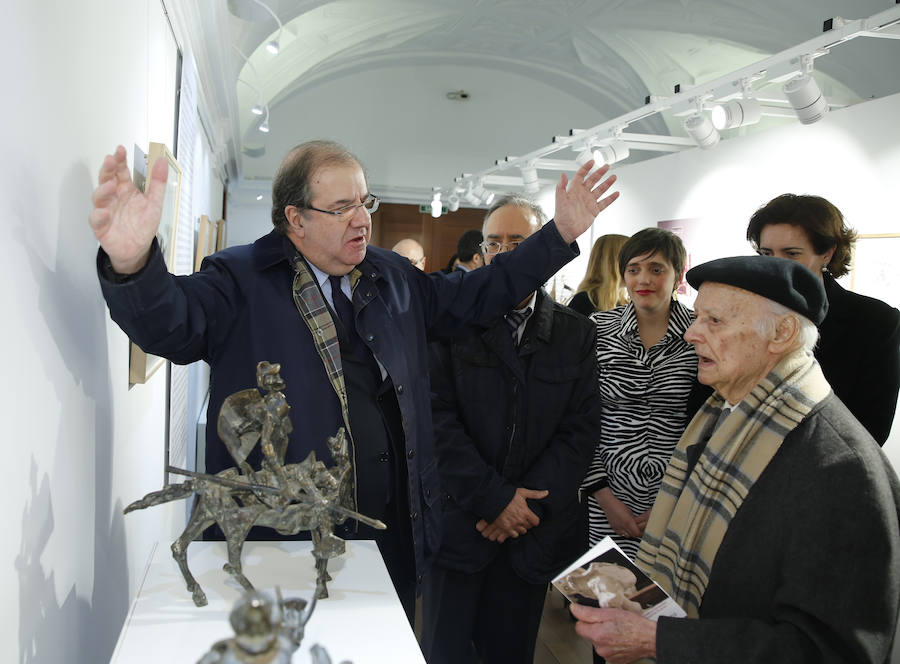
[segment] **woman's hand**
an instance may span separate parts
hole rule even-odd
[[[595,499],[603,510],[611,527],[617,535],[638,538],[642,537],[646,519],[641,526],[631,511],[622,501],[615,497],[609,487],[604,487],[593,494]]]

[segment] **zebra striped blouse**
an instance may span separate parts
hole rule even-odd
[[[637,516],[652,507],[669,459],[686,425],[686,402],[696,378],[697,360],[693,347],[682,338],[693,319],[693,311],[673,300],[670,310],[668,329],[664,337],[648,351],[643,346],[638,331],[638,325],[633,303],[591,315],[597,327],[597,357],[600,395],[602,404],[602,427],[591,465],[581,488],[591,496],[588,500],[591,544],[609,534],[623,550],[632,557],[636,554],[639,539],[616,536],[592,494],[605,486]]]

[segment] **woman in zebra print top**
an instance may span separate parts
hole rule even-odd
[[[592,545],[609,534],[630,557],[635,555],[670,456],[687,423],[687,400],[696,379],[697,360],[693,347],[682,338],[693,318],[692,311],[673,299],[685,269],[686,253],[680,238],[665,229],[647,228],[631,237],[619,253],[619,265],[631,302],[608,311],[595,313],[591,317],[597,326],[597,360],[603,419],[599,442],[582,489],[589,497],[590,538]]]

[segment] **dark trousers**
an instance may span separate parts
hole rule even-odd
[[[402,506],[393,501],[387,507],[384,521],[389,528],[384,531],[372,531],[395,590],[408,619],[410,626],[414,625],[416,595],[417,594],[415,565],[413,550],[411,528],[407,509],[402,509],[408,501],[400,501]]]
[[[423,592],[423,616],[422,649],[428,664],[464,664],[482,662],[486,664],[532,664],[547,586],[525,582],[513,570],[504,551],[482,571],[470,574],[444,569],[435,564],[425,578]]]

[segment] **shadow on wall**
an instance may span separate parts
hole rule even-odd
[[[74,456],[93,454],[93,471],[86,459],[79,477],[53,476],[53,483],[69,490],[66,483],[94,498],[94,532],[79,533],[84,540],[70,542],[75,558],[93,561],[93,584],[88,605],[86,589],[77,589],[74,583],[61,604],[56,596],[53,569],[46,573],[40,560],[55,527],[49,475],[45,472],[38,487],[39,469],[32,456],[30,503],[23,512],[21,546],[15,563],[19,578],[19,662],[31,664],[66,662],[89,664],[109,660],[128,609],[128,570],[121,505],[112,496],[113,423],[105,310],[95,272],[96,241],[87,223],[93,180],[84,164],[74,164],[64,177],[59,194],[59,212],[55,267],[49,268],[34,234],[23,228],[21,238],[39,291],[38,308],[56,347],[55,352],[40,353],[46,374],[56,389],[56,403],[47,401],[60,412],[53,473],[66,473]],[[67,521],[64,532],[71,531],[71,522],[91,523],[90,517],[71,510],[62,515]],[[92,474],[93,486],[81,480]]]

